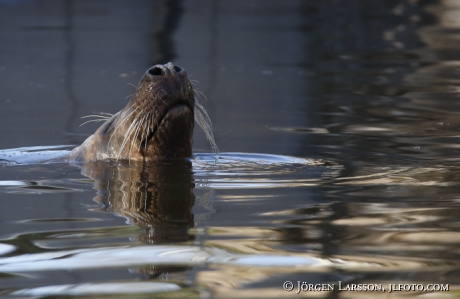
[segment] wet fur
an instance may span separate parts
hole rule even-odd
[[[83,162],[112,159],[116,160],[141,161],[146,162],[154,160],[167,159],[188,158],[192,156],[192,138],[195,118],[205,132],[214,148],[215,145],[211,129],[211,123],[205,110],[196,101],[195,97],[198,93],[189,80],[185,71],[181,68],[169,63],[165,65],[157,65],[149,69],[142,78],[133,96],[124,109],[112,116],[92,135],[80,146],[74,149],[70,155],[70,160],[76,162]],[[195,107],[198,107],[198,112],[195,116]]]

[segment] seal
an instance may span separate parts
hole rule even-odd
[[[69,156],[69,161],[80,163],[91,161],[117,159],[140,162],[146,162],[165,159],[191,158],[192,154],[195,104],[195,91],[184,69],[171,63],[163,65],[156,65],[147,70],[141,79],[132,98],[122,110],[112,116],[79,146],[72,150]]]

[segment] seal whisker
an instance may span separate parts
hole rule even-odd
[[[132,122],[125,136],[119,151],[118,154],[117,161],[120,157],[121,153],[123,150],[126,144],[129,139],[132,139],[132,143],[134,143],[135,142],[133,138],[131,138],[131,136],[135,130],[133,129],[136,128],[139,124],[137,120],[143,115],[137,115],[133,121]]]
[[[105,121],[108,119],[103,118],[105,119],[99,119],[89,120],[83,123],[78,127],[80,127],[86,124],[92,122],[96,122]]]
[[[83,116],[80,118],[86,118],[93,117],[107,119],[111,118],[109,116],[99,115],[86,115],[88,116]]]
[[[153,118],[149,116],[151,116],[151,112],[148,112],[146,118],[147,123],[145,127],[144,125],[143,131],[144,131],[142,135],[142,139],[140,140],[145,140],[144,143],[144,148],[147,148],[147,138],[150,132],[150,119]]]
[[[206,111],[202,105],[196,101],[195,102],[195,112],[194,116],[195,120],[203,130],[205,134],[208,141],[209,141],[214,153],[217,154],[219,153],[212,131],[212,123]]]
[[[140,137],[140,146],[142,146],[142,140],[143,142],[144,140],[144,144],[143,146],[146,150],[147,146],[147,144],[148,128],[143,124],[139,133]],[[145,117],[142,121],[143,123],[148,119],[149,113],[147,113]]]
[[[146,115],[145,113],[137,124],[137,127],[134,134],[134,140],[139,140],[139,135],[143,129],[143,124],[148,115],[148,112]],[[139,146],[141,146],[141,143],[143,139],[142,140],[142,136],[139,142]],[[136,144],[133,141],[132,145]],[[143,132],[142,133],[143,135]]]
[[[134,120],[128,128],[128,129],[125,133],[125,134],[123,138],[122,145],[118,151],[117,162],[120,157],[122,151],[126,143],[131,137],[131,132],[135,126],[136,125],[135,120],[137,119],[137,115]],[[110,140],[109,141],[110,143]]]
[[[139,131],[140,127],[141,128],[144,121],[147,116],[146,114],[140,114],[133,120],[133,124],[135,124],[130,133],[131,144],[131,146],[129,152],[130,154],[132,148],[137,142]],[[123,142],[122,149],[123,149],[126,144],[125,141],[129,139],[127,139]],[[131,155],[132,154],[128,155],[131,156]]]
[[[127,120],[129,116],[135,112],[139,107],[136,107],[135,109],[131,111],[128,115],[125,116],[117,126],[112,133],[112,136],[114,132],[119,128],[121,124]],[[133,103],[130,107],[125,110],[127,110],[131,109],[135,104]]]
[[[138,140],[139,133],[141,128],[142,128],[143,124],[143,123],[148,115],[148,113],[144,115],[141,120],[137,122],[135,131],[134,135],[133,140],[131,143],[131,146],[129,150],[130,155],[128,156],[131,156],[131,151],[133,147],[136,143],[135,141]],[[141,145],[142,140],[138,143]]]
[[[208,99],[205,94],[197,89],[194,89],[194,91],[198,94],[200,98],[203,97],[204,97],[205,100],[208,101]]]
[[[136,108],[129,113],[129,114],[124,117],[112,132],[112,133],[108,142],[108,145],[110,145],[112,138],[115,134],[115,133],[126,120],[135,112],[140,108],[138,107],[136,107]],[[134,106],[134,104],[130,106],[130,108]]]

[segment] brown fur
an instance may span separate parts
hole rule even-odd
[[[163,159],[187,158],[192,156],[192,139],[194,124],[194,111],[195,107],[194,90],[188,78],[185,70],[169,62],[165,65],[156,65],[149,69],[142,78],[133,97],[129,102],[126,107],[106,121],[97,131],[71,152],[69,159],[74,162],[81,163],[90,161],[114,159],[118,160],[139,161],[145,162]]]

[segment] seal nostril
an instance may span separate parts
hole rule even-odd
[[[153,76],[161,76],[165,75],[165,74],[164,70],[161,67],[155,66],[153,67],[148,70],[148,74],[149,74]]]
[[[162,76],[167,76],[176,75],[180,73],[184,73],[184,69],[171,63],[167,63],[169,64],[161,65],[159,64],[154,66],[147,70],[146,75],[152,78],[157,76],[164,77]]]

